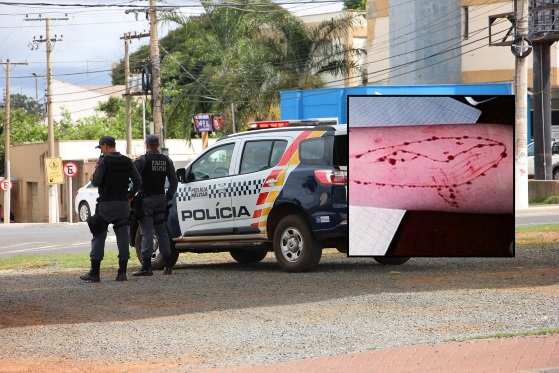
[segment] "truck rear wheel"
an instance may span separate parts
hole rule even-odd
[[[376,261],[380,264],[385,265],[401,265],[407,262],[410,258],[411,257],[395,257],[379,256],[375,256],[374,259]]]
[[[238,249],[230,249],[230,254],[238,263],[243,264],[250,264],[259,262],[263,260],[267,254],[267,250],[265,249],[250,250]]]
[[[287,215],[278,222],[273,234],[273,247],[276,258],[279,264],[285,271],[292,272],[301,272],[309,270],[319,263],[322,253],[322,247],[315,239],[306,221],[300,215]]]
[[[156,234],[154,234],[153,253],[151,259],[151,263],[152,269],[156,270],[160,270],[164,268],[165,264],[163,257],[159,249],[159,244],[158,239]],[[141,245],[143,238],[140,227],[139,226],[136,232],[135,243],[135,249],[137,257],[140,263],[142,263],[141,249]],[[178,259],[179,254],[174,247],[173,241],[170,243],[171,255],[171,263],[169,264],[175,265]]]

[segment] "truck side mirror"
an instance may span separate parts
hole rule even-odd
[[[182,183],[186,183],[186,169],[184,168],[181,168],[177,169],[176,173],[178,181]]]

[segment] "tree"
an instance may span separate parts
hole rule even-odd
[[[21,94],[13,94],[9,97],[11,97],[11,105],[12,109],[22,108],[25,112],[41,117],[44,115],[44,106],[38,102],[34,98]]]
[[[125,120],[124,103],[122,99],[117,98],[100,104],[98,110],[105,113],[105,116],[96,115],[73,121],[69,112],[64,112],[61,120],[54,123],[55,138],[59,140],[96,140],[105,135],[111,135],[117,138],[125,138]],[[45,142],[47,138],[47,125],[42,122],[39,114],[23,107],[13,107],[11,121],[11,144],[17,144],[39,142]],[[133,138],[141,138],[143,134],[142,127],[142,107],[133,100],[131,110],[133,127]],[[0,136],[0,175],[4,174],[4,136]],[[0,120],[3,126],[4,120],[4,111],[0,109]]]
[[[27,142],[41,142],[46,141],[47,135],[47,127],[39,122],[41,118],[39,114],[28,111],[24,108],[20,107],[16,107],[13,105],[11,112],[11,128],[10,135],[11,143],[15,144]],[[0,112],[0,120],[2,127],[2,135],[0,138],[0,174],[4,175],[4,146],[5,142],[3,129],[4,123],[4,108]]]
[[[237,110],[237,121],[241,126],[249,120],[274,118],[278,114],[279,89],[319,87],[323,85],[322,73],[331,73],[338,76],[351,74],[357,68],[353,58],[365,51],[358,49],[347,49],[346,41],[354,21],[352,14],[312,26],[304,25],[301,20],[279,6],[269,1],[255,3],[244,0],[234,7],[217,6],[203,1],[205,13],[200,16],[183,18],[175,14],[167,17],[167,21],[176,23],[180,26],[161,40],[163,93],[170,101],[164,108],[164,118],[167,124],[167,136],[190,137],[192,115],[201,112],[223,112],[229,120],[230,103],[235,103]],[[145,56],[146,51],[142,48],[131,56],[137,60]],[[113,80],[120,75],[121,65],[113,69]]]
[[[104,102],[99,104],[99,110],[103,112],[109,117],[115,117],[118,113],[123,107],[124,104],[124,100],[122,98],[111,96],[108,100]]]
[[[344,8],[350,10],[366,11],[367,2],[367,0],[344,0]]]

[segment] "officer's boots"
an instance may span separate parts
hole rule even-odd
[[[172,269],[173,265],[169,264],[169,261],[166,261],[165,266],[163,272],[164,275],[171,275],[172,273]]]
[[[90,271],[80,276],[80,279],[86,282],[100,282],[100,263],[102,263],[98,260],[93,260],[92,258],[91,263],[91,267]]]
[[[116,281],[127,281],[126,271],[127,269],[127,260],[120,260],[119,263],[119,268],[117,274]]]
[[[152,276],[153,274],[151,267],[151,257],[147,258],[143,258],[142,262],[142,266],[140,270],[134,273],[133,272],[133,276]]]

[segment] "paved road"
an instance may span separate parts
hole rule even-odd
[[[6,226],[0,223],[0,257],[14,255],[25,255],[42,253],[72,253],[89,251],[91,235],[86,224],[82,223],[68,224],[63,223],[59,224],[11,224]],[[559,205],[541,207],[535,207],[523,210],[518,210],[516,214],[516,226],[526,226],[544,224],[559,224]],[[113,232],[110,228],[107,240],[107,250],[116,250],[116,239]]]
[[[68,224],[62,223],[60,224],[14,224],[6,225],[0,224],[0,257],[15,255],[22,255],[52,253],[66,253],[89,252],[90,246],[91,234],[86,224],[82,223]],[[106,249],[111,250],[116,250],[116,239],[111,228],[108,234]]]
[[[516,213],[516,226],[525,226],[547,224],[559,224],[559,205],[549,205],[551,206],[536,207],[528,208],[530,209],[518,210]]]

